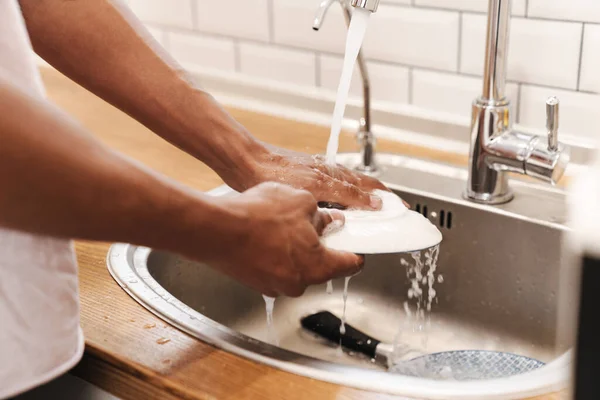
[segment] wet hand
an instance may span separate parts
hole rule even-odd
[[[227,208],[232,210],[235,216],[236,235],[239,235],[236,247],[218,257],[217,267],[234,278],[266,295],[273,297],[280,295],[296,297],[301,295],[309,285],[320,284],[331,279],[353,275],[361,269],[364,259],[358,255],[327,249],[321,243],[319,237],[327,226],[336,225],[340,228],[343,224],[343,214],[336,210],[319,211],[315,198],[309,192],[295,189],[289,186],[273,183],[264,183],[246,191],[239,196],[227,200]]]
[[[266,153],[262,153],[255,158],[254,167],[247,173],[242,176],[226,182],[237,191],[242,191],[259,183],[271,181],[281,183],[310,192],[318,202],[337,204],[343,207],[377,210],[381,208],[381,199],[377,196],[370,193],[375,189],[389,190],[381,182],[376,179],[351,170],[341,165],[331,166],[327,164],[323,156],[312,156],[307,154],[271,147]]]

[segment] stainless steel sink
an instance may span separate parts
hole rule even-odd
[[[546,362],[547,366],[536,371],[508,378],[473,382],[437,381],[394,374],[364,358],[340,353],[336,347],[315,338],[301,329],[299,319],[310,313],[327,309],[341,316],[343,280],[334,282],[335,293],[327,294],[324,285],[312,287],[300,299],[280,298],[275,302],[274,329],[279,339],[279,346],[268,344],[264,301],[260,295],[205,265],[183,259],[179,256],[132,245],[120,244],[112,246],[108,259],[109,269],[119,284],[148,309],[187,332],[226,350],[296,373],[355,387],[423,398],[512,398],[539,394],[564,387],[569,373],[569,343],[559,343],[559,338],[567,337],[558,324],[561,242],[565,218],[564,194],[556,189],[515,182],[515,200],[507,204],[493,207],[479,205],[463,200],[466,173],[459,169],[394,155],[380,155],[378,160],[383,170],[379,178],[438,226],[444,235],[437,270],[445,280],[435,285],[437,296],[425,332],[414,330],[415,324],[405,313],[405,304],[415,303],[407,295],[409,285],[405,267],[399,260],[411,258],[400,254],[367,257],[363,272],[351,280],[347,308],[347,322],[385,342],[398,341],[422,353],[461,349],[495,350],[520,354]],[[360,161],[357,154],[340,154],[340,162],[351,166]],[[213,195],[229,195],[232,191],[222,186]]]

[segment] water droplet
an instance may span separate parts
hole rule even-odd
[[[443,283],[444,281],[443,275],[440,274],[437,279],[438,283]]]
[[[333,285],[331,280],[330,279],[327,283],[326,293],[328,294],[332,294],[333,292]]]
[[[160,338],[156,341],[157,344],[162,345],[163,345],[171,341],[171,340],[167,338],[162,337]]]

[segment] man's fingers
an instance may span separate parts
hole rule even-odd
[[[304,276],[304,282],[308,285],[320,284],[332,279],[356,275],[362,268],[364,261],[364,257],[351,253],[343,252],[334,250],[321,246],[315,254],[317,257],[310,263],[316,267],[306,269]]]
[[[331,210],[328,209],[324,210],[320,210],[316,212],[313,218],[313,224],[319,236],[322,236],[325,231],[336,230],[342,227],[345,221],[344,214],[338,210]]]
[[[322,193],[317,197],[319,201],[325,201],[338,203],[348,208],[354,208],[372,210],[377,210],[381,209],[382,201],[380,197],[371,193],[363,191],[354,185],[331,178],[331,181],[327,183],[331,190]]]
[[[358,179],[360,183],[358,185],[361,189],[366,190],[373,190],[378,189],[387,191],[391,190],[385,186],[382,182],[375,178],[365,175],[361,174]]]
[[[352,276],[360,272],[364,264],[364,257],[351,253],[334,250],[323,247],[322,261],[323,265],[329,267],[329,271],[327,280],[330,279]]]
[[[358,183],[357,176],[348,169],[338,164],[334,166],[323,163],[321,164],[317,164],[315,167],[326,176],[339,180],[345,181],[349,183],[354,184]]]
[[[366,191],[371,191],[375,189],[379,189],[389,191],[389,189],[381,182],[375,178],[349,169],[340,165],[333,167],[325,164],[317,165],[317,169],[318,169],[325,174],[335,179],[347,182],[356,186],[360,189]]]

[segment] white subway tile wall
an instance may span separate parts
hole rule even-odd
[[[314,53],[309,51],[274,47],[262,44],[248,43],[240,43],[240,69],[241,73],[251,76],[299,85],[308,86],[315,86],[316,82],[316,57]]]
[[[481,79],[473,77],[432,71],[416,70],[413,73],[413,104],[423,108],[469,117],[471,112],[471,105],[474,99],[482,93]],[[508,83],[506,87],[506,95],[513,100],[511,105],[516,112],[518,97],[518,85],[513,83]]]
[[[487,12],[488,6],[488,0],[415,0],[415,4],[418,6],[428,6],[456,10],[468,11]],[[524,16],[526,8],[526,0],[512,0],[512,15]]]
[[[378,12],[373,15],[363,44],[368,57],[381,60],[409,65],[453,71],[457,71],[457,56],[459,32],[459,16],[456,12],[388,5],[384,4],[379,6]]]
[[[312,1],[294,0],[272,0],[272,18],[274,42],[279,44],[326,52],[343,54],[345,46],[345,35],[346,31],[345,22],[341,7],[333,4],[328,13],[320,30],[315,32],[312,25],[318,3]]]
[[[561,100],[560,125],[562,131],[576,134],[578,137],[590,139],[597,139],[599,135],[598,128],[594,123],[600,109],[600,96],[592,94],[537,86],[523,85],[521,88],[521,122],[525,125],[541,129],[545,129],[545,106],[540,100],[556,94]]]
[[[513,18],[511,26],[511,38],[509,46],[508,71],[508,79],[524,82],[571,89],[577,89],[579,58],[581,50],[582,24],[567,22],[532,20],[521,18]]]
[[[371,95],[375,100],[395,103],[407,103],[409,95],[409,68],[401,66],[372,61],[367,61],[367,67],[369,75]],[[343,60],[342,56],[334,56],[322,54],[320,58],[320,86],[335,92],[339,83]],[[353,72],[353,76],[351,84],[350,95],[356,98],[361,98],[363,90],[358,65]]]
[[[579,85],[579,89],[581,90],[600,93],[600,50],[599,46],[600,42],[600,25],[593,25],[589,24],[584,26],[584,35],[582,52],[581,73]]]
[[[201,31],[215,33],[234,37],[264,41],[269,41],[269,33],[268,0],[194,0],[198,2],[195,8],[196,24],[196,28]]]
[[[172,27],[180,28],[193,29],[192,3],[196,0],[128,0],[129,7],[133,10],[142,21],[149,23],[154,23]]]
[[[596,0],[529,0],[529,16],[561,20],[582,21],[600,23],[600,3]]]
[[[189,69],[206,68],[228,71],[236,71],[236,61],[235,46],[233,40],[229,39],[212,37],[199,36],[193,33],[183,32],[168,32],[166,38],[168,45],[168,49],[173,57],[184,67]]]
[[[264,82],[288,83],[331,92],[336,89],[344,48],[346,27],[341,8],[334,3],[319,31],[311,29],[319,0],[128,0],[129,5],[173,56],[187,68],[208,67],[260,78]],[[485,44],[485,31],[488,0],[382,0],[378,12],[372,16],[364,46],[369,69],[374,100],[400,104],[411,104],[421,108],[464,116],[470,114],[470,102],[480,92]],[[561,100],[561,128],[563,132],[584,138],[600,137],[600,121],[593,117],[600,109],[600,0],[513,0],[509,53],[507,94],[516,110],[517,122],[528,127],[544,129],[544,101],[547,96],[558,95]],[[350,94],[358,98],[362,94],[358,71],[356,70]]]

